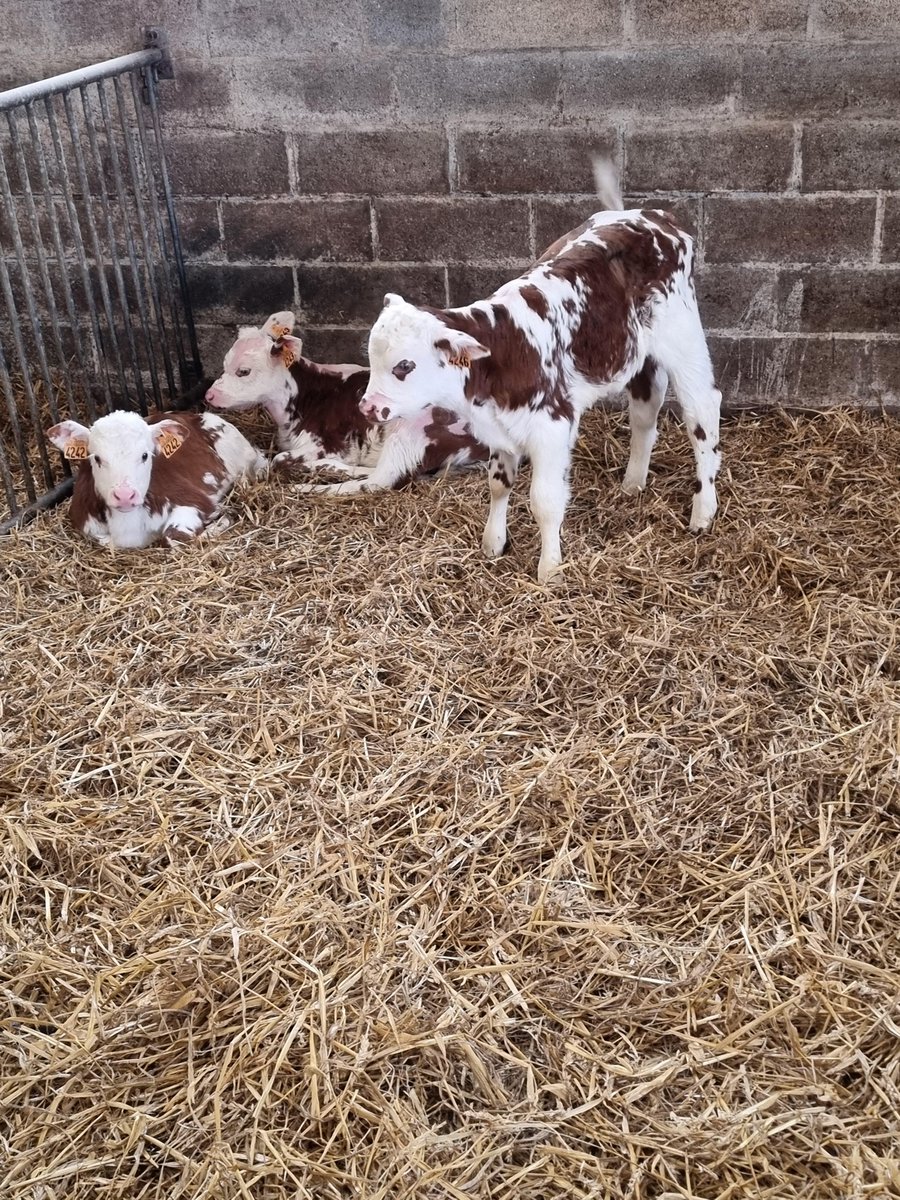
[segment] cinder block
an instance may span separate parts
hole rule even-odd
[[[743,54],[739,111],[748,114],[761,114],[792,118],[821,117],[896,117],[900,84],[900,59],[895,42],[885,41],[879,44],[838,44],[777,45],[748,47]]]
[[[893,123],[866,124],[855,121],[845,122],[814,123],[804,127],[801,146],[802,168],[802,190],[830,190],[900,189],[900,125]]]
[[[259,195],[281,194],[288,191],[288,168],[284,136],[277,133],[256,133],[220,134],[195,132],[170,134],[165,143],[172,184],[177,195],[188,196]]]
[[[590,196],[573,199],[534,200],[536,247],[539,255],[558,238],[576,228],[601,207],[597,197]],[[624,199],[626,209],[635,208],[662,209],[672,212],[687,232],[695,236],[699,225],[699,205],[695,199],[682,197],[653,197],[626,195]]]
[[[819,406],[865,402],[870,396],[868,346],[866,340],[846,340],[783,338],[749,338],[735,339],[714,335],[709,339],[717,383],[723,394],[723,407],[774,404],[789,406]]]
[[[874,270],[805,270],[795,277],[802,286],[802,330],[812,332],[896,332],[900,301],[900,268]]]
[[[527,205],[525,200],[479,199],[438,200],[389,199],[375,202],[379,257],[384,260],[419,261],[520,260],[529,254],[529,229]]]
[[[900,342],[873,342],[870,349],[872,364],[872,386],[873,398],[881,403],[893,406],[900,406]]]
[[[887,197],[885,204],[883,235],[882,262],[900,262],[900,200],[896,197]]]
[[[441,17],[441,0],[370,0],[368,23],[369,41],[372,45],[405,47],[438,44],[444,40],[444,33]]]
[[[749,37],[756,33],[805,36],[808,4],[803,0],[751,0],[743,4],[725,3],[720,0],[632,0],[633,21],[638,34],[656,42],[669,40],[689,44],[720,37]]]
[[[622,51],[572,52],[563,54],[561,101],[563,113],[596,117],[616,111],[650,113],[657,117],[662,113],[671,114],[673,110],[725,112],[728,100],[737,87],[740,60],[735,50],[729,47],[703,48],[683,47],[676,53],[666,46]]]
[[[623,34],[623,5],[621,0],[597,0],[593,3],[572,3],[563,5],[536,0],[493,0],[488,4],[480,0],[457,0],[450,37],[451,45],[467,49],[510,49],[532,47],[576,47],[599,46],[621,41]]]
[[[896,39],[900,20],[900,9],[896,0],[865,0],[864,4],[853,0],[818,0],[813,9],[812,31],[814,36],[848,39],[868,39],[880,37]]]
[[[227,66],[194,59],[179,59],[175,80],[159,80],[160,106],[164,112],[167,124],[202,124],[207,127],[231,128],[233,122],[231,69]],[[110,93],[110,104],[114,104],[114,97]]]
[[[515,278],[530,266],[530,262],[522,261],[516,264],[508,266],[461,264],[448,267],[448,271],[451,306],[461,306],[489,297],[498,287]]]
[[[779,328],[778,318],[782,296],[778,271],[771,269],[755,269],[736,266],[717,267],[709,265],[695,273],[695,284],[704,329],[740,329],[748,331],[772,331]]]
[[[249,4],[244,0],[216,0],[213,20],[205,21],[198,16],[197,4],[192,4],[196,23],[203,26],[208,36],[210,53],[215,57],[257,60],[287,59],[311,51],[354,50],[366,43],[366,21],[367,5],[364,0],[332,0],[326,5],[317,0],[295,0],[279,5]]]
[[[460,117],[468,122],[478,117],[501,119],[505,122],[528,118],[545,121],[557,106],[560,78],[560,54],[540,51],[523,51],[503,54],[469,54],[457,56],[419,54],[394,62],[392,70],[401,119],[421,125],[429,121],[442,122],[449,117]]]
[[[303,347],[304,355],[319,363],[352,364],[368,367],[368,328],[320,328],[313,326],[302,329]]]
[[[705,257],[707,262],[848,262],[869,260],[872,248],[876,203],[874,198],[836,198],[818,199],[799,197],[760,199],[717,196],[706,201]]]
[[[633,191],[687,190],[692,191],[743,190],[782,190],[788,185],[793,159],[793,132],[790,126],[755,124],[711,126],[707,124],[686,129],[668,130],[656,128],[631,132],[626,137],[627,187]]]
[[[325,133],[298,133],[296,140],[298,189],[301,193],[362,193],[382,196],[398,193],[409,195],[446,193],[448,189],[448,146],[444,130],[401,130],[379,129],[372,131],[337,131]]]
[[[391,81],[394,63],[389,55],[370,52],[365,54],[305,54],[287,59],[252,61],[237,60],[235,64],[234,109],[237,122],[244,127],[295,131],[318,121],[341,126],[357,127],[361,122],[386,123],[391,117]]]
[[[459,174],[458,183],[461,190],[485,193],[583,192],[593,189],[592,155],[596,153],[616,157],[616,131],[606,127],[589,133],[564,129],[517,131],[497,130],[488,132],[476,131],[463,132],[457,137],[456,152]]]
[[[340,266],[311,264],[298,267],[299,291],[304,323],[329,325],[372,324],[382,310],[385,292],[397,292],[410,302],[443,306],[445,297],[445,272],[443,267],[418,265],[406,266]]]
[[[188,282],[194,309],[201,321],[208,324],[245,323],[261,324],[272,312],[292,307],[294,294],[292,268],[280,266],[245,266],[205,264],[188,264]]]
[[[363,200],[334,201],[333,200],[276,202],[254,201],[225,204],[223,210],[226,252],[229,259],[239,261],[250,259],[264,261],[278,259],[296,260],[363,261],[371,259],[372,248],[369,203]]]
[[[184,256],[188,259],[221,257],[223,250],[220,233],[216,202],[207,200],[191,201],[176,199],[176,211]]]

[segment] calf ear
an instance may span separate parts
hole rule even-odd
[[[89,457],[88,444],[89,432],[88,428],[76,422],[67,420],[53,426],[46,430],[46,436],[51,443],[62,451],[67,459],[74,460],[85,460]]]
[[[294,313],[286,310],[272,314],[263,326],[261,332],[270,336],[273,340],[278,341],[292,333],[296,322]]]
[[[301,357],[303,344],[301,338],[286,336],[274,342],[271,348],[272,363],[279,359],[284,367],[289,368]]]
[[[163,420],[150,427],[154,440],[156,452],[161,452],[167,458],[171,457],[181,446],[185,439],[184,429],[179,422],[172,420]]]
[[[441,338],[435,343],[436,347],[445,357],[449,365],[468,368],[474,360],[490,356],[490,351],[470,335],[454,330],[447,330],[447,336]]]
[[[403,299],[399,294],[387,292],[384,297],[383,307],[386,308],[392,305],[403,303]]]

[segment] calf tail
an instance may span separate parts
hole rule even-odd
[[[624,209],[624,203],[621,191],[618,173],[611,159],[597,155],[592,158],[596,192],[606,210],[620,211]]]

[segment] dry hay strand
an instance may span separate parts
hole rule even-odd
[[[456,476],[393,495],[300,499],[276,480],[234,499],[242,521],[220,539],[184,548],[114,555],[75,540],[56,510],[4,542],[3,828],[0,1194],[7,1200],[106,1198],[451,1200],[877,1198],[898,1194],[898,949],[900,721],[897,589],[900,426],[884,418],[832,411],[814,418],[745,415],[726,424],[722,510],[712,535],[686,535],[692,466],[682,430],[665,421],[649,491],[637,502],[618,492],[628,436],[621,415],[589,414],[577,456],[563,582],[549,590],[534,582],[537,537],[520,482],[513,501],[511,554],[489,565],[476,549],[487,498],[483,473]]]

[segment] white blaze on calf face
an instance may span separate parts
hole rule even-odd
[[[73,421],[65,421],[49,430],[50,440],[70,458],[87,462],[91,470],[96,491],[106,506],[114,511],[129,512],[143,505],[149,486],[154,456],[164,447],[171,453],[181,444],[182,434],[176,423],[167,420],[150,427],[138,414],[127,412],[114,412],[98,419],[90,429]]]
[[[369,341],[370,381],[361,405],[362,411],[372,419],[384,421],[399,417],[412,417],[432,406],[446,407],[458,413],[465,405],[466,368],[462,365],[487,355],[488,351],[469,335],[449,328],[431,314],[423,311],[394,294],[388,293],[385,298],[385,306],[371,331]]]

